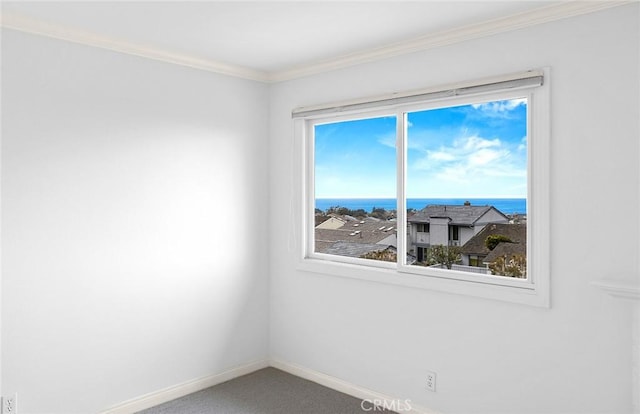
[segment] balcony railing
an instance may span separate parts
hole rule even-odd
[[[466,265],[453,264],[451,270],[455,270],[474,273],[483,274],[490,274],[490,270],[489,269],[485,267],[465,266]]]
[[[416,242],[418,243],[429,244],[430,242],[430,234],[428,233],[422,232],[418,232],[416,235]]]

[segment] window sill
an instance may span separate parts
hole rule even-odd
[[[549,298],[548,291],[543,290],[539,285],[531,289],[508,286],[502,286],[455,279],[422,275],[400,272],[396,269],[335,262],[311,258],[305,258],[300,261],[297,267],[300,271],[325,275],[355,279],[376,283],[428,290],[445,293],[462,295],[526,305],[545,308],[549,308]]]

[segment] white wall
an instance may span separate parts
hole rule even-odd
[[[625,413],[631,412],[631,315],[629,308],[588,285],[601,277],[638,274],[638,135],[639,12],[637,3],[579,17],[275,85],[271,92],[271,211],[271,228],[284,230],[271,233],[271,356],[315,370],[446,413]],[[551,66],[552,141],[551,148],[551,253],[552,307],[548,310],[480,299],[296,271],[300,193],[289,177],[297,173],[297,146],[293,138],[290,114],[291,108],[509,73],[544,66]],[[425,391],[425,371],[437,372],[438,392]],[[601,226],[593,222],[600,217],[617,218],[617,226]],[[292,199],[297,221],[287,213]]]
[[[2,31],[1,265],[2,277],[2,394],[20,392],[20,413],[94,412],[127,399],[269,356],[291,362],[448,413],[631,412],[631,320],[629,307],[609,298],[588,283],[609,275],[638,275],[638,231],[589,225],[593,216],[620,217],[628,229],[639,229],[638,116],[638,4],[603,12],[267,87],[263,85],[39,37]],[[296,157],[289,112],[293,107],[501,74],[549,65],[552,69],[552,306],[549,310],[295,271],[297,222]],[[423,387],[426,370],[438,372],[438,393],[428,393]],[[272,278],[269,307],[267,266]]]
[[[268,86],[46,38],[4,30],[2,48],[2,390],[5,395],[18,391],[21,413],[92,413],[134,397],[268,357],[268,276],[267,271],[268,181],[267,176]]]

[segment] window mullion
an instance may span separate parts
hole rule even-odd
[[[396,116],[396,151],[397,199],[396,205],[397,213],[397,223],[396,227],[397,231],[397,264],[398,268],[405,264],[407,252],[407,219],[406,190],[405,186],[406,182],[406,138],[407,134],[406,121],[406,113],[403,111],[397,111]]]

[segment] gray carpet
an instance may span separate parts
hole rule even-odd
[[[140,412],[139,414],[296,414],[361,414],[372,411],[370,405],[365,404],[366,411],[361,408],[361,400],[273,368],[266,368],[255,372],[157,406]],[[394,413],[391,411],[383,411],[379,407],[375,412]]]

